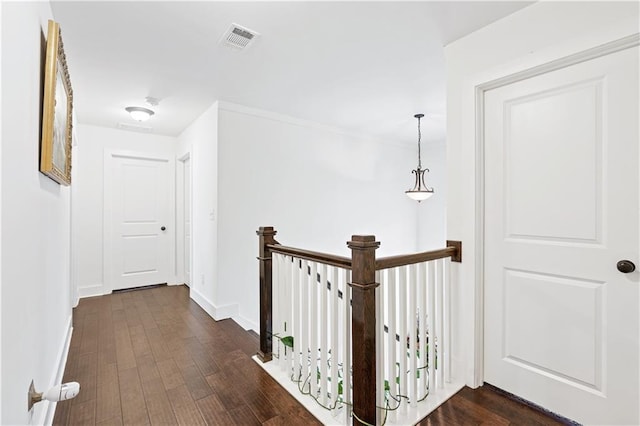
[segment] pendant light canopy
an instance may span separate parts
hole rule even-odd
[[[410,198],[419,202],[427,199],[433,195],[435,189],[427,187],[424,181],[424,173],[429,171],[429,169],[422,169],[421,162],[421,132],[420,121],[424,114],[415,114],[414,116],[418,121],[418,167],[411,172],[415,175],[415,183],[412,189],[405,191],[405,194]]]

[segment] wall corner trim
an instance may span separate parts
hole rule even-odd
[[[215,320],[217,321],[230,318],[235,318],[238,313],[238,304],[230,304],[219,306],[217,306],[194,288],[190,288],[190,297]]]
[[[57,357],[57,367],[51,380],[46,386],[41,385],[43,389],[48,389],[53,386],[62,382],[69,352],[71,339],[73,331],[72,322],[72,314],[70,314],[67,321],[66,334],[63,342]],[[44,415],[44,419],[40,419],[40,421],[34,424],[42,424],[48,426],[52,425],[57,403],[56,402],[42,401],[48,405],[42,412]]]
[[[233,320],[246,330],[252,330],[254,331],[259,332],[259,324],[253,321],[252,321],[241,315],[233,316]]]

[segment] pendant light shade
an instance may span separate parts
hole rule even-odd
[[[429,169],[422,169],[421,164],[421,134],[420,121],[424,114],[417,114],[413,116],[418,119],[418,167],[411,172],[415,175],[415,183],[412,189],[405,191],[405,194],[410,198],[419,202],[420,202],[429,198],[434,194],[434,189],[427,186],[424,181],[424,173],[429,171]]]

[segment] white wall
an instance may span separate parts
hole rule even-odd
[[[2,244],[0,239],[0,309],[2,305]],[[0,237],[2,234],[2,219],[1,221],[2,213],[2,173],[0,173]],[[2,419],[2,380],[0,380],[0,422]],[[2,92],[2,58],[0,54],[0,95]],[[2,106],[3,102],[0,102],[0,137],[3,135],[2,130]],[[0,376],[2,369],[2,340],[0,336]],[[2,143],[0,138],[0,164],[2,164]],[[2,22],[2,2],[0,2],[0,26]],[[0,29],[0,50],[2,46],[2,37],[3,33]],[[0,314],[0,334],[2,327],[2,317]]]
[[[446,145],[444,140],[439,141],[423,141],[422,150],[422,160],[423,166],[431,170],[425,174],[425,181],[427,185],[434,188],[434,194],[429,199],[418,204],[418,218],[417,222],[418,242],[418,251],[427,251],[442,248],[446,246],[446,203],[447,197],[446,166]]]
[[[104,163],[105,150],[127,151],[166,156],[174,159],[178,139],[173,137],[133,132],[89,125],[79,124],[77,128],[77,145],[74,152],[76,156],[73,189],[73,254],[74,278],[80,297],[100,295],[111,292],[103,287],[103,253]],[[176,266],[171,265],[169,270],[174,271]],[[173,275],[170,283],[176,283]]]
[[[38,172],[40,129],[42,33],[46,36],[48,19],[52,17],[49,2],[3,2],[1,27],[2,81],[2,121],[1,138],[2,148],[1,177],[2,210],[1,259],[2,268],[1,331],[1,352],[2,424],[41,424],[46,422],[47,409],[54,406],[46,402],[38,403],[31,413],[27,412],[27,392],[32,378],[38,390],[47,389],[61,379],[66,353],[66,344],[71,325],[70,282],[70,189],[59,185]],[[73,80],[73,68],[69,69]]]
[[[481,341],[474,338],[482,326],[482,319],[475,316],[475,302],[481,300],[478,257],[479,243],[478,234],[481,229],[476,209],[480,194],[478,186],[475,138],[475,87],[483,83],[594,47],[638,32],[638,4],[634,2],[621,3],[607,2],[539,2],[490,25],[446,47],[445,52],[447,63],[447,158],[448,178],[447,237],[463,241],[463,263],[453,268],[460,276],[459,292],[456,296],[457,324],[456,356],[467,384],[476,386],[482,383],[481,365],[477,356],[482,350]]]
[[[218,104],[214,103],[179,136],[176,158],[182,158],[189,153],[191,159],[192,179],[192,240],[191,297],[215,319],[227,318],[234,315],[235,311],[229,311],[229,307],[220,305],[216,299],[216,288],[219,284],[217,280],[217,201],[218,179],[217,145],[218,131]]]
[[[417,207],[403,192],[411,186],[411,169],[415,167],[415,151],[413,146],[399,146],[390,141],[382,142],[358,137],[292,118],[221,102],[218,126],[218,269],[216,303],[222,305],[239,303],[236,319],[242,326],[258,329],[258,239],[255,232],[260,226],[274,226],[278,232],[277,238],[282,244],[343,255],[351,256],[346,244],[353,234],[374,234],[381,243],[377,256],[414,252],[417,247],[416,223]]]

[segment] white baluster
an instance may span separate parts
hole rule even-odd
[[[407,328],[408,316],[407,312],[408,308],[407,303],[407,267],[404,266],[399,269],[399,297],[398,301],[399,323],[399,360],[400,395],[407,398],[409,389],[407,380],[408,376],[407,371],[407,335],[408,337]],[[407,413],[408,409],[408,404],[403,400],[400,409],[402,413]]]
[[[418,347],[417,340],[417,307],[418,303],[417,296],[417,268],[416,264],[409,265],[409,296],[407,312],[409,316],[408,320],[410,337],[408,350],[410,363],[409,368],[409,385],[410,395],[409,393],[411,407],[415,408],[417,404],[418,385],[417,378],[418,361],[416,352]]]
[[[327,352],[329,347],[328,336],[328,327],[329,323],[328,312],[328,284],[327,265],[322,263],[320,270],[320,276],[321,276],[319,285],[321,308],[319,317],[320,327],[320,352],[321,356],[320,367],[320,381],[319,388],[321,393],[320,396],[320,400],[323,406],[328,406],[328,387],[327,364],[328,355]]]
[[[349,284],[351,280],[351,270],[344,270],[344,282],[343,305],[345,314],[344,333],[343,384],[343,393],[345,402],[347,403],[345,415],[346,419],[349,420],[351,415],[352,409],[350,404],[352,403],[351,384],[352,380],[351,369],[352,364],[351,361],[352,346],[351,335],[352,329],[351,300],[351,288]]]
[[[417,265],[418,269],[418,277],[417,281],[418,289],[419,331],[419,361],[420,375],[418,383],[418,398],[421,399],[425,397],[427,391],[426,390],[428,374],[428,370],[423,368],[427,363],[427,352],[426,348],[427,336],[426,332],[427,326],[427,317],[426,313],[427,299],[427,285],[426,262],[423,262]]]
[[[272,350],[274,357],[274,362],[276,365],[280,365],[280,361],[282,350],[279,338],[281,335],[281,325],[280,318],[281,312],[280,308],[281,302],[280,298],[281,286],[281,270],[280,265],[281,255],[273,252],[272,257]]]
[[[310,320],[309,299],[309,283],[310,279],[308,272],[309,262],[306,260],[302,260],[301,298],[301,331],[301,349],[302,381],[301,385],[303,392],[307,392],[309,388],[309,362],[308,358],[309,352],[309,324]]]
[[[383,309],[385,298],[382,290],[383,276],[383,271],[375,271],[375,282],[381,284],[375,290],[375,320],[376,342],[376,346],[375,350],[376,354],[376,404],[378,407],[384,407],[384,342],[384,318]],[[380,424],[384,416],[384,411],[380,408],[377,411],[377,418]]]
[[[315,262],[311,262],[310,281],[310,295],[309,299],[311,315],[310,313],[311,320],[310,345],[310,375],[310,388],[311,394],[314,398],[318,398],[318,381],[317,377],[318,373],[318,329],[319,325],[318,306],[319,301],[318,294],[318,289],[319,285],[317,280],[318,272],[318,264]]]
[[[282,338],[290,334],[288,332],[290,323],[289,319],[290,301],[288,297],[290,282],[289,268],[285,267],[288,260],[288,256],[282,255],[280,257],[279,267],[281,279],[280,302],[279,308],[281,312],[280,314],[281,328],[280,336]],[[289,363],[288,356],[289,352],[287,347],[283,344],[280,344],[281,348],[280,367],[282,371],[287,371]]]
[[[444,286],[444,333],[443,338],[444,358],[443,356],[445,381],[447,383],[451,383],[451,262],[450,258],[446,258],[444,263],[445,267],[444,273],[445,277]]]
[[[331,303],[330,307],[331,315],[331,329],[330,333],[331,343],[331,357],[330,361],[331,369],[331,385],[330,389],[332,406],[338,398],[338,383],[339,381],[338,372],[339,354],[338,356],[339,346],[339,326],[339,281],[338,268],[334,267],[330,267],[331,283]],[[333,411],[337,413],[337,409]]]
[[[428,262],[427,267],[428,274],[427,287],[427,302],[428,306],[427,310],[428,320],[428,362],[429,392],[430,394],[434,392],[436,388],[435,381],[435,364],[436,362],[435,341],[435,267],[434,262]]]
[[[436,373],[437,381],[437,386],[439,389],[444,387],[443,346],[441,345],[443,332],[443,281],[443,270],[444,260],[439,258],[436,262],[437,267],[436,271],[436,302],[437,306],[436,327],[436,339],[438,345],[436,349],[437,365]]]
[[[288,278],[287,295],[287,336],[293,336],[293,327],[295,322],[294,315],[294,303],[293,290],[295,283],[295,271],[293,268],[296,259],[288,255],[285,269]],[[294,350],[293,348],[287,347],[287,374],[290,376],[293,370]]]
[[[388,269],[388,281],[387,285],[388,297],[388,336],[387,340],[388,344],[388,350],[387,365],[389,388],[390,408],[395,408],[398,402],[393,399],[398,397],[398,386],[396,382],[396,375],[399,373],[396,365],[398,346],[396,339],[397,331],[396,323],[397,307],[397,287],[396,282],[397,268]],[[397,420],[397,409],[389,412],[391,421]]]
[[[301,336],[300,329],[301,325],[300,312],[300,260],[294,257],[291,266],[291,272],[293,280],[292,285],[292,293],[293,315],[291,333],[294,342],[293,355],[293,368],[292,372],[294,380],[298,380],[300,373],[300,342]]]

